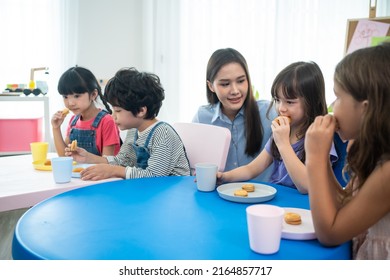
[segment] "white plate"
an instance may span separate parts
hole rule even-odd
[[[76,168],[80,168],[80,167],[85,169],[86,168],[90,166],[96,165],[94,164],[87,164],[77,163],[77,164],[73,166],[72,170],[74,170]],[[75,178],[80,178],[81,176],[80,177],[80,172],[72,172],[72,177]]]
[[[316,238],[314,227],[310,210],[298,208],[284,208],[285,212],[291,212],[298,213],[301,217],[302,223],[299,225],[292,225],[288,224],[283,220],[282,238],[286,239],[299,240],[311,240]]]
[[[255,192],[248,192],[248,196],[246,197],[235,196],[234,193],[236,190],[241,189],[244,184],[248,184],[248,182],[237,182],[235,183],[231,183],[220,185],[217,189],[218,195],[224,199],[235,202],[244,203],[255,203],[264,202],[273,199],[276,194],[277,190],[269,185],[262,184],[252,183],[255,187]]]

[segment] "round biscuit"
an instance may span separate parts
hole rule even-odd
[[[74,168],[72,171],[72,172],[77,173],[81,172],[81,171],[85,169],[81,167],[76,167],[78,168]]]
[[[62,110],[62,114],[66,116],[69,112],[69,109],[67,108],[65,108]]]
[[[279,116],[274,119],[280,126],[280,117],[282,116]],[[291,123],[291,118],[289,116],[285,116],[288,118],[288,123]]]
[[[242,189],[247,191],[248,192],[254,192],[255,188],[253,184],[244,184],[242,187]]]
[[[296,225],[302,224],[301,223],[301,217],[298,213],[288,212],[286,214],[285,212],[284,218],[285,222],[289,224]]]
[[[235,196],[239,196],[246,197],[248,196],[248,192],[247,191],[242,189],[239,189],[235,191],[234,194]]]

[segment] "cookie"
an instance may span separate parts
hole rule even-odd
[[[49,159],[47,159],[44,163],[45,166],[51,166],[51,160]]]
[[[69,112],[69,109],[68,108],[64,108],[62,111],[62,113],[65,117]]]
[[[77,149],[77,140],[74,140],[71,142],[70,151],[76,151]]]
[[[278,119],[282,116],[277,116],[279,117],[275,118],[275,120],[280,126],[280,119]],[[291,123],[291,118],[288,116],[284,116],[288,118],[288,122]]]
[[[247,191],[248,192],[254,192],[255,188],[253,184],[249,183],[248,184],[244,184],[242,187],[242,189]]]
[[[78,168],[74,168],[72,171],[72,172],[77,173],[81,172],[81,171],[85,169],[81,167],[76,167]]]
[[[248,192],[247,191],[242,189],[239,189],[235,191],[234,194],[236,196],[246,197],[248,196]]]
[[[302,223],[301,218],[301,216],[297,213],[292,212],[288,212],[284,214],[284,219],[287,224],[294,225],[300,225]]]

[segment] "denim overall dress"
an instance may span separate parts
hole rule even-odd
[[[150,153],[148,147],[148,145],[153,134],[155,129],[161,124],[165,122],[158,122],[151,130],[148,135],[146,140],[144,146],[139,146],[135,143],[138,138],[138,129],[136,132],[134,138],[134,142],[132,145],[136,155],[137,161],[137,162],[136,166],[145,170],[147,166],[148,168],[148,160],[150,157]]]
[[[136,155],[137,160],[136,167],[143,168],[141,169],[146,169],[147,166],[148,168],[148,160],[150,157],[150,153],[148,147],[149,142],[154,132],[154,131],[159,125],[164,123],[171,127],[175,132],[178,136],[180,138],[179,133],[178,135],[174,128],[167,123],[163,122],[158,122],[151,130],[148,135],[146,140],[144,146],[139,146],[135,143],[138,138],[138,129],[136,132],[134,138],[134,142],[132,145]],[[186,153],[185,153],[188,164],[189,167],[190,165],[187,155],[186,154]],[[185,147],[183,146],[184,147],[184,151],[185,151]]]
[[[77,145],[82,148],[83,148],[89,152],[96,155],[101,155],[97,148],[96,143],[96,129],[104,116],[109,113],[105,112],[107,111],[101,110],[96,117],[92,124],[91,129],[85,130],[87,129],[80,129],[73,127],[77,124],[76,123],[80,116],[76,115],[71,124],[72,129],[71,127],[69,138],[71,143],[73,140],[77,140]]]

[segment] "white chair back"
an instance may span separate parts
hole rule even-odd
[[[230,144],[231,136],[230,130],[226,128],[212,125],[197,123],[176,123],[172,125],[181,138],[185,147],[190,164],[191,169],[195,170],[195,164],[200,162],[215,163],[218,167],[218,171],[223,171],[225,167]]]

